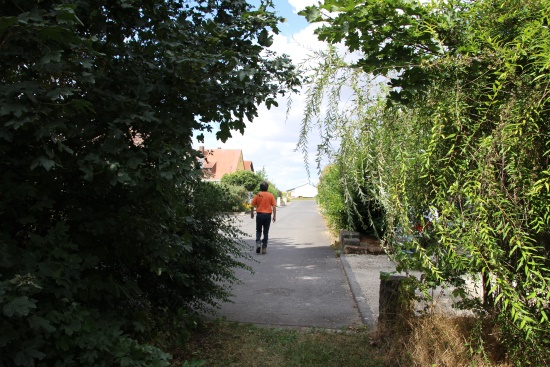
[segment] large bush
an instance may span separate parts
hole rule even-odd
[[[276,30],[278,19],[263,5],[256,11],[244,2],[117,1],[79,0],[72,4],[62,1],[22,1],[0,1],[0,234],[0,365],[37,366],[159,366],[168,364],[169,355],[149,340],[167,321],[227,299],[234,268],[244,266],[238,259],[243,255],[236,228],[220,214],[227,209],[225,195],[221,189],[200,182],[191,141],[194,130],[219,130],[218,137],[226,140],[232,129],[243,130],[246,119],[252,119],[260,102],[271,106],[284,84],[292,85],[295,80],[288,60],[265,53],[272,40],[267,31]]]
[[[377,195],[373,192],[374,186],[369,182],[370,176],[360,167],[356,167],[345,160],[346,156],[342,154],[336,163],[331,164],[324,168],[319,178],[318,193],[318,201],[330,227],[336,230],[344,229],[356,231],[373,236],[380,237],[384,236],[385,220],[385,211],[377,199]],[[362,156],[355,147],[351,149],[348,145],[346,150],[352,152],[357,159]],[[354,175],[360,175],[359,179]]]
[[[340,184],[341,174],[339,168],[335,163],[324,168],[319,178],[317,199],[319,204],[322,208],[323,214],[327,221],[327,223],[333,230],[350,229],[346,222],[346,209],[343,186]]]
[[[228,202],[233,212],[240,211],[244,211],[248,209],[246,205],[250,202],[250,194],[248,190],[243,186],[223,184],[222,188],[226,190],[228,194],[229,198]]]

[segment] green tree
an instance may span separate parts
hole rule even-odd
[[[275,198],[279,197],[281,194],[279,190],[267,179],[267,175],[264,168],[257,173],[249,171],[239,171],[229,174],[224,175],[221,180],[221,184],[228,186],[239,186],[245,188],[247,192],[255,193],[260,191],[260,184],[264,181],[269,182],[268,191],[273,194]],[[235,188],[231,188],[232,192],[237,196],[244,198],[244,194]]]
[[[224,175],[221,180],[221,184],[228,185],[240,186],[244,187],[247,191],[252,192],[258,187],[262,180],[263,179],[252,171],[241,170],[243,171],[238,171],[233,173]]]
[[[179,317],[226,299],[243,253],[236,226],[224,219],[225,191],[200,181],[191,142],[193,132],[217,130],[218,139],[226,140],[234,129],[242,133],[246,122],[255,118],[258,104],[276,105],[275,98],[295,87],[298,80],[288,59],[274,55],[267,50],[280,19],[270,11],[271,1],[262,2],[256,10],[244,1],[211,1],[183,2],[172,0],[138,2],[121,0],[39,1],[0,1],[0,252],[0,331],[0,364],[26,366],[134,365],[168,365],[170,356],[160,347],[147,344],[156,333],[167,333],[165,326]]]
[[[365,185],[383,206],[387,230],[384,240],[388,250],[397,260],[400,268],[421,267],[428,287],[445,281],[460,285],[464,275],[482,276],[484,288],[483,310],[501,324],[501,340],[507,344],[510,357],[519,365],[545,365],[549,363],[550,308],[547,297],[550,292],[549,253],[550,215],[548,209],[550,195],[548,98],[550,45],[548,28],[550,3],[546,1],[436,1],[428,3],[393,0],[348,1],[328,0],[318,6],[307,8],[303,13],[310,20],[327,22],[318,32],[319,37],[331,43],[343,41],[350,51],[357,52],[352,62],[347,63],[331,48],[311,72],[303,132],[307,132],[320,113],[320,103],[326,95],[329,103],[325,117],[319,120],[327,134],[345,141],[336,153],[339,161],[352,169],[342,172],[342,180]],[[344,88],[350,88],[354,94],[353,104],[341,107],[338,97]],[[403,257],[402,245],[416,252]],[[419,234],[413,227],[424,229]]]
[[[221,185],[226,189],[227,189],[232,199],[232,205],[233,211],[243,211],[247,209],[246,204],[250,202],[250,194],[259,183],[260,179],[254,172],[244,170],[224,175],[221,180]]]

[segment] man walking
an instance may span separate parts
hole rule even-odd
[[[254,209],[256,206],[256,253],[260,253],[260,245],[261,247],[262,254],[266,254],[271,217],[273,213],[273,224],[276,220],[276,202],[274,196],[268,192],[268,183],[264,181],[260,185],[260,192],[252,199],[251,206],[251,218],[254,219]],[[262,229],[263,231],[263,240],[261,240]]]

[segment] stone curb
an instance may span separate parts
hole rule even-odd
[[[373,331],[376,326],[376,321],[365,297],[349,263],[346,258],[345,254],[341,254],[340,259],[353,296],[354,300],[356,304],[363,324]]]

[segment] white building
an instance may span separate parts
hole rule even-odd
[[[317,196],[318,192],[317,188],[313,185],[308,183],[308,184],[303,185],[289,190],[287,190],[291,197],[294,198],[304,197],[305,198],[312,198]]]

